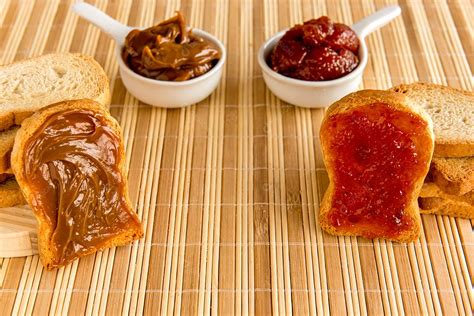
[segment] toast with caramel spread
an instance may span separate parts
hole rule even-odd
[[[42,109],[25,120],[17,133],[11,159],[13,172],[28,203],[33,210],[39,225],[39,253],[44,266],[49,269],[61,267],[80,257],[114,246],[127,244],[143,236],[141,224],[129,201],[125,164],[124,146],[119,125],[101,105],[91,100],[77,100],[58,103]]]
[[[364,90],[346,96],[329,107],[322,122],[320,137],[323,155],[330,182],[320,207],[319,220],[321,227],[329,233],[339,235],[353,235],[371,238],[382,238],[404,242],[412,241],[419,237],[421,222],[417,200],[424,179],[429,169],[434,147],[434,139],[431,119],[426,113],[412,105],[403,95],[388,91]]]

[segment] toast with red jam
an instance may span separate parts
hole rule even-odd
[[[422,110],[412,105],[403,95],[388,91],[364,90],[349,95],[338,101],[328,108],[321,126],[320,137],[324,159],[330,182],[320,207],[319,220],[322,229],[332,234],[360,236],[368,238],[381,238],[404,242],[413,241],[419,237],[421,222],[417,200],[425,177],[428,172],[434,149],[434,140],[432,122],[429,116]]]

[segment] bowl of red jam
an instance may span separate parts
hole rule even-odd
[[[338,23],[325,16],[298,24],[287,30],[278,33],[265,42],[260,49],[258,55],[258,61],[262,71],[264,80],[269,89],[278,97],[288,103],[307,108],[319,108],[326,107],[349,93],[357,90],[362,81],[362,76],[368,60],[368,52],[365,37],[372,32],[386,24],[399,15],[401,11],[398,6],[389,6],[369,16],[350,27],[342,23]]]

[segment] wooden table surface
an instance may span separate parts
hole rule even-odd
[[[301,21],[327,14],[335,20],[349,24],[395,1],[385,0],[344,1],[316,0],[181,0],[99,0],[91,2],[112,16],[129,25],[148,26],[172,15],[177,8],[184,13],[190,25],[213,33],[227,45],[228,55],[224,77],[215,93],[203,102],[186,108],[170,110],[149,107],[128,94],[120,78],[112,41],[97,29],[69,11],[72,0],[0,0],[0,64],[50,52],[80,52],[94,56],[107,72],[113,93],[111,111],[122,125],[126,145],[131,199],[145,226],[145,238],[131,245],[89,256],[57,271],[49,272],[43,269],[37,256],[0,260],[0,314],[108,314],[258,314],[262,315],[349,314],[393,315],[404,314],[472,314],[474,303],[472,288],[474,255],[472,221],[439,216],[423,216],[423,234],[418,242],[405,244],[351,237],[333,237],[321,231],[316,220],[320,200],[327,186],[327,176],[322,159],[318,133],[324,111],[296,108],[277,99],[266,88],[255,58],[259,46],[274,33]],[[385,89],[393,85],[421,80],[472,90],[473,50],[473,4],[469,0],[398,1],[403,15],[367,38],[370,55],[362,87]]]

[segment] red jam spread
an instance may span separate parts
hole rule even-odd
[[[359,63],[358,55],[359,45],[359,40],[356,34],[349,26],[339,23],[334,23],[326,16],[304,22],[303,25],[296,25],[286,32],[275,47],[273,52],[270,57],[269,62],[270,67],[275,71],[287,77],[309,81],[323,81],[336,79],[346,75],[354,70]]]
[[[334,192],[331,209],[328,215],[329,223],[341,231],[353,232],[357,230],[361,235],[370,238],[382,237],[387,238],[394,238],[412,227],[413,223],[404,210],[409,202],[408,193],[412,191],[416,180],[423,176],[430,156],[423,148],[429,146],[429,137],[425,131],[427,123],[416,115],[396,110],[382,103],[376,103],[364,106],[342,114],[335,114],[324,123],[322,130],[329,142],[325,146],[329,159],[328,166],[333,172]]]
[[[122,53],[122,58],[134,72],[149,78],[166,81],[182,81],[201,76],[213,68],[220,58],[221,54],[217,47],[212,43],[188,30],[183,17],[179,11],[177,15],[156,25],[141,31],[136,29],[132,31],[127,35]]]

